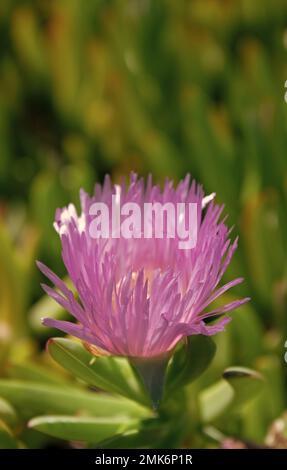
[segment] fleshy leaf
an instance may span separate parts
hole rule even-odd
[[[112,418],[84,417],[60,416],[46,416],[42,417],[36,417],[29,422],[29,427],[37,430],[54,437],[68,440],[85,441],[95,443],[108,439],[116,434],[124,432],[130,429],[136,429],[138,426],[138,422],[124,417]]]
[[[213,359],[216,349],[215,343],[209,337],[201,335],[195,335],[187,338],[187,340],[174,355],[171,363],[168,369],[166,385],[166,392],[167,394],[193,381],[201,375],[207,368]]]
[[[233,410],[243,405],[254,398],[262,390],[264,383],[263,377],[258,372],[248,369],[240,367],[233,367],[225,370],[223,374],[224,379],[221,380],[201,392],[199,397],[199,401],[202,419],[204,422],[208,422],[212,421],[228,411]]]
[[[220,380],[211,386],[201,392],[199,396],[199,401],[201,416],[202,420],[204,423],[212,421],[223,414],[230,406],[233,401],[235,395],[234,391],[230,385],[224,380]]]
[[[264,380],[263,376],[259,373],[253,370],[241,367],[230,367],[224,371],[223,376],[226,381],[231,385],[234,390],[235,394],[235,398],[233,406],[239,406],[252,399],[258,395],[262,391],[264,384]]]
[[[102,389],[106,391],[119,394],[146,405],[148,404],[145,396],[142,392],[137,380],[131,367],[125,358],[103,357],[96,357],[91,355],[81,343],[64,338],[55,338],[48,341],[48,350],[53,359],[72,374],[84,381],[88,384]]]
[[[12,363],[9,368],[7,372],[9,377],[22,380],[42,383],[55,384],[65,386],[71,385],[67,382],[66,377],[42,365],[36,364],[32,362],[26,360],[21,362]]]
[[[149,413],[148,409],[124,398],[108,396],[103,394],[86,391],[73,386],[69,388],[45,384],[4,379],[0,379],[0,395],[11,403],[22,417],[26,418],[30,418],[37,415],[47,413],[72,414],[89,414],[97,417],[123,415],[135,417],[146,417]]]

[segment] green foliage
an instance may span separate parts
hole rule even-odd
[[[199,397],[201,415],[204,422],[210,422],[217,418],[228,411],[229,413],[233,410],[236,410],[247,403],[258,395],[262,390],[264,384],[262,376],[256,372],[242,367],[233,367],[225,370],[223,374],[224,380],[220,380],[215,384],[202,391]]]
[[[32,428],[47,434],[51,436],[67,440],[85,441],[94,443],[94,444],[109,438],[115,435],[137,427],[138,423],[126,418],[102,418],[82,417],[60,416],[48,416],[46,417],[40,417],[32,419],[27,425]]]
[[[76,386],[65,387],[45,384],[40,384],[36,382],[20,381],[0,379],[0,396],[9,401],[15,408],[23,419],[29,418],[42,413],[79,414],[106,417],[104,416],[126,415],[134,417],[144,417],[149,415],[148,411],[130,401],[124,399],[102,394],[96,394],[90,391],[82,390]]]
[[[171,393],[177,390],[181,387],[187,385],[201,375],[209,365],[212,360],[216,350],[216,347],[214,343],[209,337],[201,336],[192,336],[187,338],[186,344],[183,344],[181,348],[174,354],[172,361],[167,374],[166,385],[166,392]]]
[[[81,379],[88,384],[106,391],[118,394],[147,405],[147,398],[143,394],[128,362],[126,358],[94,357],[78,342],[63,338],[55,338],[48,341],[48,350],[52,357],[56,361],[72,374]]]

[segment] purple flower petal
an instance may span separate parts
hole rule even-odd
[[[204,319],[218,316],[234,310],[247,302],[249,298],[234,301],[209,312],[205,312],[209,305],[231,288],[242,282],[242,278],[232,280],[223,286],[218,287],[237,247],[238,239],[231,243],[230,230],[226,224],[226,218],[222,218],[223,207],[215,204],[214,197],[205,196],[202,187],[190,179],[189,175],[175,187],[172,181],[166,180],[163,189],[153,183],[150,175],[145,187],[144,180],[133,173],[128,184],[122,181],[120,185],[113,186],[109,177],[106,177],[103,185],[96,184],[94,193],[91,197],[81,190],[80,197],[82,214],[78,215],[73,205],[56,211],[55,228],[61,237],[63,262],[79,296],[79,302],[61,279],[42,263],[37,262],[39,269],[54,284],[55,289],[44,284],[43,289],[76,318],[79,324],[44,318],[44,324],[57,328],[114,355],[152,357],[169,351],[185,336],[196,334],[212,335],[224,330],[225,326],[231,319],[225,316],[210,324],[205,324]],[[145,203],[196,203],[198,227],[196,247],[188,250],[179,249],[180,236],[176,233],[174,238],[115,238],[111,236],[107,239],[91,238],[88,227],[91,222],[90,207],[95,202],[105,203],[111,211],[115,195],[116,204],[130,202],[138,204],[143,215]]]

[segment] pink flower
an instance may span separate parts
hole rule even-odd
[[[195,334],[212,335],[223,330],[230,319],[226,314],[249,300],[244,298],[208,312],[208,306],[222,294],[232,287],[242,282],[242,278],[235,279],[222,287],[218,286],[237,246],[237,238],[232,244],[229,238],[230,232],[221,216],[223,207],[214,204],[212,197],[205,197],[201,187],[187,177],[174,188],[172,182],[167,180],[162,191],[159,186],[153,185],[150,177],[145,187],[144,181],[133,174],[128,185],[113,186],[107,176],[102,187],[96,184],[94,195],[90,198],[82,189],[80,195],[82,212],[79,217],[73,204],[56,212],[55,227],[60,236],[62,244],[62,257],[69,275],[77,291],[78,301],[62,280],[47,267],[38,261],[38,267],[55,286],[55,290],[45,284],[41,287],[76,319],[76,323],[46,318],[42,322],[48,326],[57,328],[84,341],[95,353],[134,357],[155,357],[171,351],[182,338]],[[186,250],[178,248],[179,238],[131,238],[92,238],[88,229],[94,217],[88,213],[93,202],[102,202],[112,207],[112,196],[120,195],[121,203],[134,202],[142,208],[145,202],[197,203],[198,226],[196,247]],[[218,320],[210,323],[205,320]]]

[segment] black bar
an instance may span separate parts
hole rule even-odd
[[[159,466],[165,467],[170,465],[184,467],[189,467],[193,469],[202,469],[206,465],[210,464],[214,468],[220,465],[220,468],[230,468],[230,465],[260,465],[263,463],[278,468],[280,464],[284,469],[287,461],[287,450],[251,449],[231,450],[202,450],[196,449],[186,450],[126,450],[74,449],[56,449],[42,450],[22,449],[20,450],[0,450],[0,464],[1,468],[7,468],[6,465],[11,465],[15,464],[20,466],[29,465],[29,468],[41,468],[41,465],[58,466],[63,465],[63,468],[76,468],[80,470],[103,467],[107,468],[130,468],[150,466],[154,467]]]

